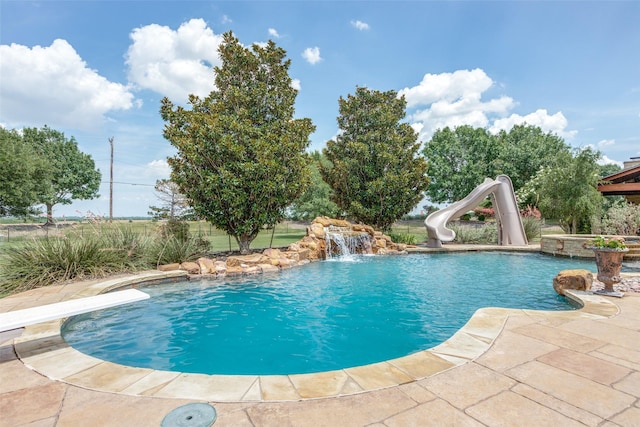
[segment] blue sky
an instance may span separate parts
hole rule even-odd
[[[592,146],[603,152],[605,162],[621,162],[640,155],[640,1],[563,2],[545,1],[178,1],[0,1],[0,125],[9,128],[50,126],[76,138],[82,151],[92,155],[104,177],[99,199],[54,207],[55,215],[109,214],[109,137],[114,137],[114,216],[145,216],[149,205],[159,204],[152,189],[156,180],[170,177],[166,159],[175,151],[162,136],[163,123],[158,113],[162,96],[183,104],[190,92],[206,96],[213,88],[213,71],[204,64],[219,64],[216,49],[223,33],[231,29],[243,44],[261,43],[271,39],[286,50],[291,61],[290,74],[299,89],[295,115],[311,118],[318,129],[311,136],[311,149],[320,149],[337,134],[338,97],[354,93],[357,85],[383,91],[395,90],[405,95],[408,103],[407,118],[425,142],[437,128],[467,124],[496,131],[526,122],[558,134],[574,147]]]

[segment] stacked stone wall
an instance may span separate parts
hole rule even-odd
[[[278,271],[320,260],[327,259],[327,229],[331,227],[342,230],[346,233],[367,233],[370,237],[370,245],[361,248],[359,253],[370,253],[380,255],[406,254],[407,245],[394,243],[390,237],[368,225],[358,224],[352,224],[345,220],[336,219],[325,217],[318,217],[307,227],[306,236],[297,242],[293,243],[286,249],[269,248],[259,252],[247,255],[235,255],[224,258],[200,258],[194,262],[190,262],[162,265],[157,268],[162,271],[175,270],[183,270],[188,272],[192,278],[208,278],[258,274]]]

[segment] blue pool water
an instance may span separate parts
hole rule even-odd
[[[69,320],[63,328],[63,336],[70,345],[87,354],[123,365],[195,373],[220,374],[287,374],[317,372],[362,365],[400,357],[435,346],[453,335],[482,306],[552,310],[570,310],[575,308],[565,298],[555,295],[551,280],[560,270],[572,268],[595,269],[593,261],[514,253],[465,253],[382,257],[356,257],[350,262],[320,262],[275,274],[225,281],[198,281],[145,286],[139,288],[152,296],[149,300],[77,316]]]

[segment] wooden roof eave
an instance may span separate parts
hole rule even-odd
[[[614,184],[623,183],[629,181],[633,181],[640,177],[640,166],[635,166],[621,171],[611,175],[602,178],[602,181],[614,183]]]
[[[611,183],[598,185],[598,191],[605,195],[635,195],[640,194],[640,182],[625,182],[621,183]]]

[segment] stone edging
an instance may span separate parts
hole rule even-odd
[[[369,365],[319,373],[288,375],[208,375],[183,373],[130,367],[107,362],[84,354],[67,345],[60,334],[63,321],[58,320],[27,327],[22,335],[13,341],[17,355],[27,367],[51,379],[87,389],[137,396],[192,399],[222,402],[291,401],[342,396],[376,390],[412,382],[464,364],[475,359],[487,351],[501,332],[509,316],[518,313],[545,317],[580,318],[604,318],[616,315],[619,311],[617,306],[604,298],[584,292],[568,291],[568,296],[584,306],[577,311],[555,312],[516,309],[484,308],[477,310],[468,322],[450,338],[436,347],[399,358]],[[91,285],[71,297],[76,298],[93,295],[144,282],[181,278],[187,275],[183,272],[149,272],[108,280]]]

